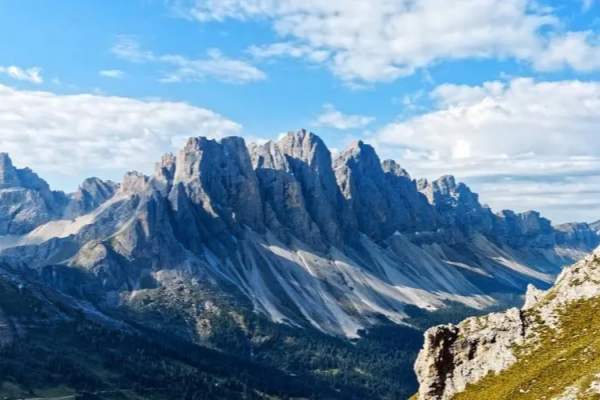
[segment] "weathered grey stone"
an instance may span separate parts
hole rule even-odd
[[[7,153],[0,153],[0,235],[22,235],[51,220],[60,218],[68,202],[67,196],[61,192],[53,192],[47,184],[28,168],[22,169],[15,168]]]
[[[415,367],[420,385],[419,400],[443,400],[450,399],[457,393],[464,391],[468,384],[476,383],[491,372],[498,373],[507,369],[517,361],[514,351],[516,346],[533,348],[536,346],[537,334],[542,324],[554,329],[557,325],[562,311],[566,305],[578,300],[594,298],[600,296],[600,251],[597,251],[587,258],[564,270],[551,290],[544,292],[531,287],[528,288],[526,303],[522,310],[512,309],[503,313],[468,319],[456,326],[451,325],[432,328],[426,332],[424,348],[419,354]]]
[[[89,213],[96,209],[110,199],[117,193],[119,186],[115,183],[111,181],[104,182],[98,178],[87,178],[82,184],[75,193],[70,196],[69,202],[64,213],[64,219],[72,219]]]

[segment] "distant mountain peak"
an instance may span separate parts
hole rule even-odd
[[[0,189],[4,188],[17,187],[21,185],[18,175],[17,170],[14,166],[11,159],[7,153],[0,153]]]
[[[412,179],[410,175],[407,170],[406,170],[399,164],[394,160],[389,159],[382,161],[382,166],[385,172],[387,173],[391,173],[397,176],[406,178],[410,180],[411,179]]]

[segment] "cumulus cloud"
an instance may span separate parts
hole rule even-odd
[[[415,175],[433,178],[442,174],[453,173],[465,179],[485,194],[484,199],[501,208],[509,206],[508,197],[522,201],[521,208],[527,203],[533,208],[537,202],[526,203],[522,195],[529,185],[533,187],[544,182],[548,185],[567,185],[562,190],[571,190],[570,182],[586,178],[600,180],[600,138],[597,133],[600,122],[600,82],[565,81],[553,82],[540,82],[530,79],[519,78],[508,82],[489,82],[479,86],[441,85],[429,94],[437,105],[436,110],[385,126],[371,138],[385,156],[400,158]],[[549,214],[563,220],[567,212],[562,204],[547,204]],[[510,195],[503,197],[497,195],[502,191]]]
[[[14,79],[31,82],[32,83],[40,84],[43,83],[43,79],[40,74],[41,72],[41,68],[35,67],[24,69],[14,66],[10,66],[6,67],[0,66],[0,73],[5,74],[9,76]]]
[[[26,91],[0,85],[0,150],[10,154],[18,165],[31,167],[42,174],[51,173],[63,178],[80,182],[89,175],[105,172],[119,174],[132,169],[150,172],[154,163],[166,152],[175,151],[186,137],[205,136],[217,138],[240,133],[241,126],[211,111],[178,102],[141,100],[119,97],[87,94],[73,95],[60,95],[39,91]]]
[[[123,71],[119,70],[103,70],[99,72],[99,75],[104,77],[116,79],[120,79],[124,78],[126,74]]]
[[[519,78],[508,82],[489,82],[479,86],[441,85],[430,94],[437,103],[439,110],[421,115],[406,121],[388,125],[378,133],[378,140],[382,143],[405,146],[425,152],[434,152],[447,159],[456,158],[454,150],[458,147],[463,149],[470,148],[473,157],[509,157],[531,153],[540,156],[595,156],[600,154],[600,142],[597,129],[600,124],[600,83],[579,81],[537,82],[531,79]]]
[[[315,126],[322,126],[329,127],[340,130],[347,130],[365,127],[375,121],[374,117],[359,115],[346,115],[335,109],[333,105],[327,103],[324,107],[325,110],[324,114],[320,115],[315,122]]]
[[[569,32],[564,35],[554,36],[550,39],[546,50],[539,55],[534,61],[534,66],[541,71],[553,71],[568,67],[580,72],[592,72],[600,70],[600,34],[590,31],[584,31],[582,32]]]
[[[151,52],[142,50],[139,44],[134,38],[126,36],[119,36],[112,50],[115,55],[124,60],[137,63],[152,62],[168,64],[175,68],[159,80],[164,83],[201,81],[208,78],[215,79],[225,83],[240,84],[259,81],[267,79],[266,74],[248,62],[229,58],[217,49],[208,49],[206,58],[200,59],[190,59],[181,55],[156,55]]]
[[[536,0],[454,0],[449,8],[447,0],[211,0],[176,0],[179,12],[198,21],[224,21],[228,19],[269,21],[278,35],[291,41],[251,48],[252,52],[266,56],[279,57],[285,55],[324,63],[339,77],[346,81],[361,80],[371,82],[387,82],[414,73],[416,69],[424,68],[443,60],[494,58],[512,58],[525,61],[544,68],[566,65],[575,69],[600,68],[600,66],[584,61],[584,54],[597,52],[598,45],[591,35],[579,32],[566,32],[571,42],[564,45],[561,24],[551,8],[540,6]],[[583,54],[575,57],[561,53],[565,46],[587,47],[579,50]],[[540,57],[546,61],[537,62]]]

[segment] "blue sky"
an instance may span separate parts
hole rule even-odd
[[[148,174],[162,152],[175,152],[185,136],[205,135],[217,138],[235,133],[251,140],[276,139],[282,132],[303,127],[318,133],[332,149],[341,150],[353,140],[362,139],[374,145],[383,158],[396,158],[416,177],[432,178],[453,173],[473,187],[492,208],[537,209],[558,222],[600,219],[600,200],[596,200],[600,179],[600,2],[585,0],[568,2],[521,0],[456,0],[450,8],[444,0],[221,0],[163,0],[93,1],[0,0],[0,86],[0,150],[9,152],[18,166],[30,166],[58,189],[72,191],[88,174],[118,180],[126,170],[137,169]]]

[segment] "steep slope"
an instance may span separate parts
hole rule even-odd
[[[126,322],[104,314],[89,303],[73,298],[31,279],[26,275],[5,265],[0,265],[0,398],[56,398],[133,399],[260,399],[321,397],[330,399],[355,398],[349,388],[336,391],[309,376],[300,378],[241,356],[223,353]]]
[[[468,319],[456,326],[450,325],[433,328],[426,333],[424,349],[420,353],[415,367],[420,384],[419,399],[552,399],[569,399],[598,398],[600,394],[600,339],[597,334],[600,328],[600,249],[584,260],[564,270],[553,287],[547,292],[539,291],[532,286],[528,289],[526,304],[522,309],[512,309],[504,313]]]
[[[111,309],[137,308],[140,295],[182,287],[189,296],[188,330],[203,325],[203,313],[193,311],[213,293],[230,300],[242,309],[260,312],[276,322],[317,329],[335,335],[356,337],[359,330],[378,323],[380,315],[399,324],[408,319],[407,306],[435,310],[457,302],[478,310],[496,304],[495,292],[522,293],[529,282],[548,287],[563,265],[573,262],[598,244],[598,235],[592,232],[577,234],[557,230],[537,213],[516,214],[509,211],[496,215],[479,203],[478,196],[449,176],[434,182],[416,182],[394,161],[381,162],[373,148],[359,141],[334,158],[318,136],[302,130],[274,142],[247,147],[241,138],[226,138],[219,142],[202,138],[191,138],[178,156],[166,155],[149,178],[138,173],[127,174],[120,186],[95,180],[87,180],[65,209],[70,219],[55,219],[23,234],[4,237],[0,257],[15,265],[25,265],[46,283]],[[169,308],[180,299],[174,294],[163,299],[163,308]],[[4,180],[15,186],[14,167]],[[75,218],[79,210],[91,212]]]
[[[69,196],[62,192],[52,191],[47,183],[36,174],[28,168],[19,169],[14,166],[8,154],[0,152],[0,251],[3,246],[2,242],[8,242],[11,237],[25,234],[46,223],[55,220],[75,218],[90,213],[113,196],[118,186],[111,182],[104,182],[96,178],[87,179],[80,187],[76,193]]]
[[[13,165],[11,160],[6,153],[0,153],[0,235],[19,235],[30,231],[36,227],[61,216],[62,210],[68,202],[67,196],[60,192],[52,192],[47,183],[41,179],[29,169],[16,169]]]

